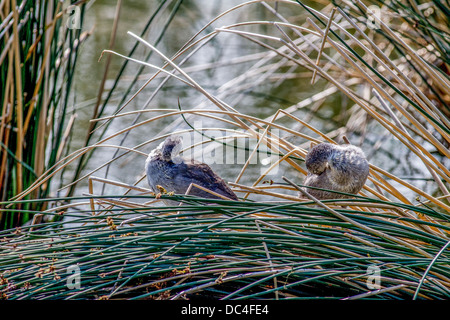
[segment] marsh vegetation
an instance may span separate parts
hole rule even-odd
[[[188,299],[195,296],[219,299],[448,299],[450,295],[450,107],[450,59],[449,8],[440,2],[370,1],[238,1],[215,12],[211,6],[198,11],[203,2],[167,0],[148,5],[144,20],[137,19],[129,32],[120,32],[125,1],[107,10],[111,18],[109,37],[96,57],[103,72],[93,72],[81,50],[96,38],[96,29],[84,20],[95,5],[80,0],[71,7],[56,1],[0,1],[0,75],[1,79],[0,158],[0,225],[0,290],[4,299]],[[183,154],[207,162],[230,185],[240,201],[200,198],[190,195],[149,192],[143,168],[148,152],[171,134],[185,135]],[[364,151],[370,163],[369,177],[363,189],[353,198],[317,201],[297,197],[306,173],[305,158],[310,147],[321,142],[356,145]],[[96,80],[93,99],[80,100],[77,91],[90,76]],[[77,284],[73,284],[68,269],[78,272]],[[76,12],[81,28],[69,23]],[[179,201],[181,206],[165,205],[163,200]]]

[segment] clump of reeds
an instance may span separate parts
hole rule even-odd
[[[0,131],[0,200],[5,201],[24,191],[49,168],[59,161],[65,152],[67,138],[75,115],[68,113],[68,108],[73,102],[71,95],[72,83],[80,44],[86,35],[80,28],[84,14],[84,5],[82,1],[75,6],[69,7],[58,1],[2,1],[0,5]],[[31,204],[17,205],[13,204],[10,208],[0,207],[0,228],[18,227],[36,213],[45,208],[45,202],[35,202]],[[30,197],[35,198],[46,198],[51,188],[51,179],[34,189]]]
[[[272,299],[324,297],[338,299],[448,299],[450,295],[450,207],[448,199],[450,127],[446,111],[450,80],[442,66],[449,58],[443,54],[449,43],[447,24],[431,25],[409,37],[396,31],[407,29],[412,20],[396,16],[386,7],[392,18],[388,23],[380,20],[360,1],[328,6],[319,11],[298,2],[277,1],[278,5],[307,14],[305,24],[293,23],[265,1],[249,1],[227,11],[223,16],[261,4],[273,16],[266,21],[247,21],[216,27],[220,17],[211,21],[170,58],[139,36],[129,34],[165,61],[160,67],[124,54],[120,57],[155,70],[144,86],[164,77],[154,91],[156,96],[167,81],[175,80],[198,92],[207,102],[194,109],[182,101],[177,108],[127,111],[123,105],[113,114],[100,114],[96,122],[107,124],[125,117],[132,117],[133,123],[65,157],[9,203],[26,205],[25,197],[44,184],[58,171],[96,149],[115,148],[119,151],[111,160],[79,177],[72,185],[83,179],[89,179],[89,193],[76,198],[50,199],[46,201],[73,200],[69,204],[48,209],[44,214],[68,216],[70,222],[45,223],[0,233],[4,252],[0,257],[4,297],[12,299],[84,299],[88,298],[167,299],[188,299],[196,295],[227,299],[267,298]],[[149,195],[142,177],[132,183],[93,176],[101,169],[114,166],[121,158],[145,160],[145,147],[173,132],[164,132],[137,145],[126,145],[126,139],[113,146],[110,141],[164,118],[190,124],[176,133],[200,131],[191,124],[198,118],[212,119],[219,123],[215,129],[224,134],[219,138],[205,140],[213,146],[229,145],[238,148],[232,140],[253,139],[247,160],[232,184],[241,201],[199,199],[188,195]],[[302,163],[310,144],[322,141],[359,144],[368,153],[377,153],[383,141],[369,143],[368,126],[394,139],[396,150],[406,150],[413,161],[421,163],[427,172],[432,192],[377,165],[371,163],[369,180],[360,194],[352,199],[319,201],[301,199],[296,195],[306,172]],[[241,58],[254,63],[238,77],[225,83],[215,92],[206,89],[182,67],[190,57],[214,38],[226,34],[244,38],[260,47],[262,52]],[[304,72],[323,85],[323,90],[264,119],[239,112],[239,103],[229,104],[227,99],[266,80],[278,83]],[[330,132],[323,132],[298,115],[297,111],[311,108],[312,118],[325,98],[338,92],[348,97],[348,124]],[[263,174],[250,183],[242,183],[252,160],[264,146],[274,157]],[[110,184],[125,190],[118,195],[101,194],[93,183]],[[183,202],[179,207],[153,206],[164,198]],[[79,287],[66,273],[78,267]],[[434,7],[437,21],[448,20],[439,7]],[[274,178],[269,173],[282,164],[285,172]],[[264,32],[248,31],[247,26],[263,26]],[[378,29],[370,27],[372,17]],[[377,271],[379,283],[372,282]]]
[[[449,297],[450,273],[447,235],[450,228],[437,222],[427,222],[411,217],[400,217],[399,213],[420,214],[439,221],[444,217],[432,210],[394,202],[376,200],[363,197],[343,203],[348,208],[310,207],[308,202],[273,203],[198,199],[188,196],[175,196],[161,195],[163,199],[182,200],[183,206],[165,208],[140,205],[136,201],[144,196],[130,196],[126,199],[115,197],[96,197],[95,202],[104,207],[103,214],[94,215],[89,211],[65,214],[73,224],[70,228],[62,222],[44,223],[34,230],[31,226],[0,232],[2,253],[0,259],[3,298],[16,299],[187,299],[197,296],[212,297],[219,299],[265,299],[308,298],[361,299],[365,298],[392,299],[420,298],[425,299],[444,299]],[[379,287],[367,287],[377,285],[371,278],[378,269]],[[137,215],[138,219],[129,218],[130,214]]]

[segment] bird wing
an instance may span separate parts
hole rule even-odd
[[[187,170],[183,170],[183,173],[187,179],[194,183],[234,200],[238,200],[236,195],[234,193],[222,178],[217,175],[207,164],[202,163],[192,160],[191,162],[185,161],[186,169]]]

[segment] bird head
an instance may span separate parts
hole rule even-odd
[[[322,143],[315,146],[310,150],[306,156],[305,160],[308,171],[314,174],[319,175],[327,169],[329,160],[335,147],[335,146],[329,143]]]
[[[181,136],[169,136],[160,146],[162,158],[166,161],[173,161],[177,157],[180,152],[182,148],[183,142]]]

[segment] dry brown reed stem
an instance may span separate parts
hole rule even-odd
[[[389,114],[396,124],[398,128],[404,132],[405,134],[410,136],[402,124],[384,101],[380,95],[374,89],[373,92],[375,96],[376,96],[380,103],[387,112]],[[435,171],[427,164],[426,158],[420,158],[423,160],[426,167],[439,187],[445,196],[450,194],[441,180],[437,175]],[[413,145],[408,145],[409,149],[410,148],[416,149],[417,148]],[[421,152],[417,150],[418,154],[422,154]]]
[[[149,190],[131,185],[111,180],[93,176],[89,176],[88,183],[88,187],[90,195],[94,196],[94,181],[100,182],[106,184],[108,184],[124,188],[128,189],[127,190],[127,192],[133,190],[141,192],[149,192]],[[90,201],[91,208],[92,212],[95,212],[94,199],[95,198],[91,198]]]
[[[318,66],[326,41],[326,37],[328,37],[328,33],[335,14],[336,12],[336,8],[333,8],[331,12],[331,15],[328,21],[321,44],[316,61],[316,66]],[[311,81],[311,84],[314,84],[316,76],[317,70],[314,70],[313,73]]]
[[[246,194],[252,193],[256,194],[265,195],[273,197],[277,199],[282,199],[292,201],[302,201],[298,197],[284,194],[283,193],[279,193],[267,191],[265,189],[273,188],[276,187],[282,189],[292,190],[292,188],[288,188],[284,186],[260,186],[252,187],[245,185],[232,182],[228,183],[233,187],[237,187],[240,189],[234,189],[235,192],[246,192]]]
[[[239,183],[239,181],[251,160],[256,153],[260,145],[260,144],[266,136],[268,131],[270,127],[270,125],[267,125],[266,128],[263,133],[262,136],[258,137],[258,141],[253,150],[249,156],[246,162],[242,168],[240,172],[235,180],[235,183]],[[279,112],[276,113],[276,114],[270,122],[271,123],[273,123],[276,119],[277,116]],[[254,185],[255,185],[258,183],[256,182]],[[244,197],[247,197],[248,193],[247,195]]]
[[[62,142],[58,149],[57,155],[56,158],[58,160],[60,159],[63,153],[63,151],[67,144],[69,138],[72,131],[75,120],[77,118],[77,114],[73,114],[70,118],[67,125],[65,132],[64,131]],[[42,172],[39,173],[42,174]]]
[[[219,197],[224,200],[231,200],[231,199],[227,197],[213,191],[197,184],[193,183],[191,183],[188,188],[185,194],[185,195],[189,195],[192,189],[193,188],[197,188],[201,190],[211,194],[215,196]]]
[[[12,0],[13,14],[13,45],[10,57],[12,57],[14,61],[15,79],[15,85],[17,101],[16,106],[17,128],[17,148],[16,152],[17,164],[17,191],[22,193],[23,187],[23,170],[22,166],[23,156],[23,139],[24,135],[23,110],[22,82],[20,60],[19,38],[18,31],[18,25],[19,17],[17,9],[16,1]]]
[[[274,269],[272,259],[266,242],[264,241],[262,241],[263,247],[266,254],[266,256],[269,262],[270,268],[273,272]],[[255,224],[257,227],[258,232],[262,234],[263,233],[260,227],[260,220],[256,220],[255,218]],[[278,288],[278,284],[277,277],[275,277],[273,278],[274,288]],[[278,291],[275,291],[275,300],[279,300],[279,295]]]
[[[403,185],[427,199],[429,200],[436,205],[442,208],[448,212],[450,212],[450,206],[447,205],[441,201],[440,201],[436,198],[428,194],[411,184],[403,180],[398,178],[392,174],[380,168],[373,166],[372,168],[373,170],[378,172],[395,181],[398,183]],[[405,198],[399,193],[396,194],[400,197],[405,199],[405,203],[411,204],[412,203]],[[373,173],[371,174],[375,176],[375,172],[371,172]],[[378,179],[380,179],[379,175],[378,177],[377,175]]]
[[[13,69],[12,64],[13,64],[13,60],[11,57],[8,61],[8,69],[6,85],[5,91],[5,95],[3,101],[4,109],[1,120],[0,137],[0,141],[8,141],[10,133],[12,129],[6,126],[7,123],[11,123],[12,117],[12,98],[10,98],[14,96],[14,87],[12,84],[13,73]],[[0,168],[5,168],[6,168],[7,152],[2,152],[2,157],[0,160]],[[3,169],[0,172],[0,186],[4,181],[4,176],[8,173]],[[13,55],[12,50],[8,50],[8,54],[12,57]],[[0,147],[5,150],[3,146]],[[2,186],[5,188],[7,186]]]

